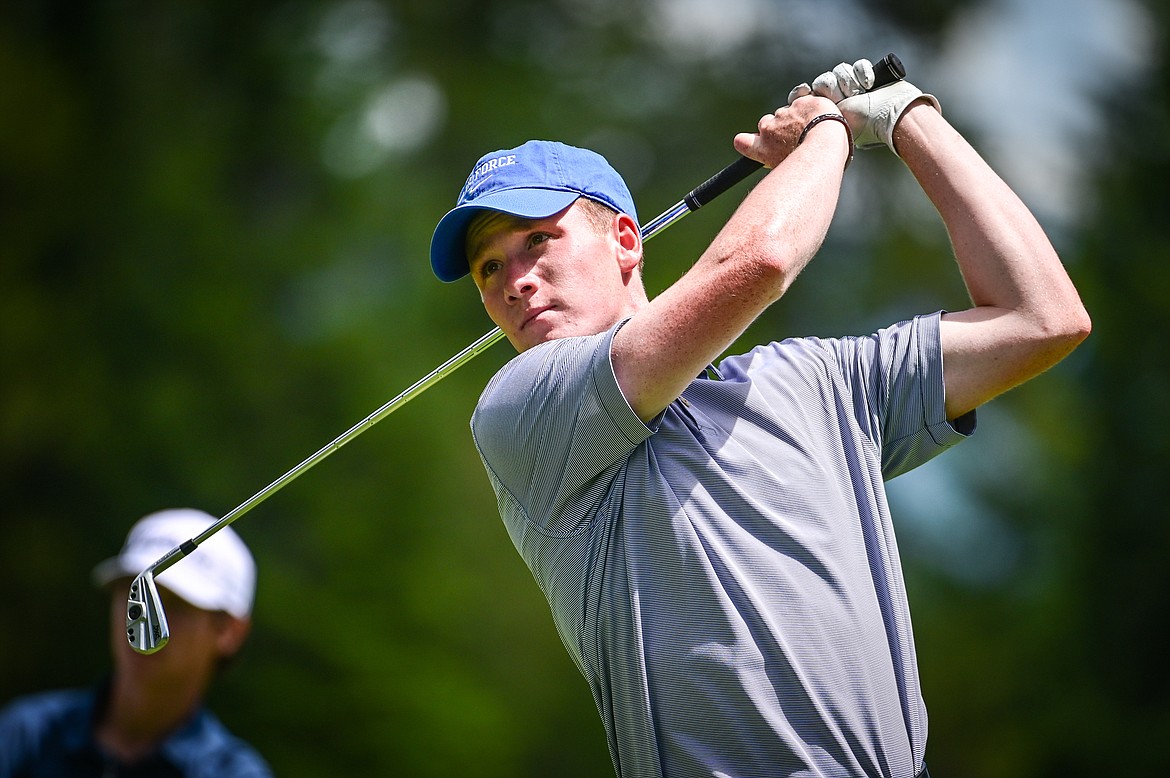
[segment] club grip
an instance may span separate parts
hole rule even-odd
[[[741,157],[693,189],[683,198],[688,209],[693,211],[705,205],[762,167],[762,163],[745,157]],[[874,64],[875,81],[870,91],[887,86],[905,78],[906,71],[899,57],[892,52]]]
[[[893,53],[890,53],[874,64],[874,71],[875,81],[870,91],[890,85],[905,78],[906,71],[899,57]]]

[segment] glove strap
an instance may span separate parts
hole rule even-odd
[[[852,131],[845,117],[839,113],[825,113],[815,117],[808,122],[802,131],[798,139],[797,146],[801,144],[811,129],[821,122],[828,120],[837,121],[843,124],[846,130],[848,142],[849,155],[844,166],[846,170],[853,160],[854,154],[854,140]]]

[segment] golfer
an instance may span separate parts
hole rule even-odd
[[[549,601],[558,632],[593,692],[617,775],[629,778],[720,776],[876,776],[902,778],[924,775],[927,726],[904,582],[883,482],[926,462],[975,431],[977,407],[1057,363],[1089,334],[1090,321],[1054,250],[1028,209],[946,120],[935,98],[904,82],[865,94],[873,69],[865,60],[835,69],[794,90],[790,102],[734,138],[735,149],[770,169],[682,278],[651,301],[641,282],[642,247],[637,214],[628,187],[604,159],[589,151],[541,140],[486,155],[476,164],[454,207],[437,225],[430,248],[433,271],[446,282],[470,273],[489,315],[519,352],[486,386],[470,423],[511,539]],[[922,314],[862,337],[778,339],[713,364],[762,312],[781,298],[827,235],[852,149],[885,145],[902,159],[944,221],[973,305],[968,310]]]
[[[221,667],[237,654],[249,634],[256,576],[253,558],[240,537],[228,527],[209,539],[181,565],[172,567],[157,580],[175,633],[166,651],[148,655],[137,654],[126,641],[126,602],[131,579],[173,547],[205,530],[216,518],[197,510],[163,510],[140,519],[132,528],[119,555],[96,566],[93,579],[110,593],[109,638],[113,661],[113,674],[94,688],[45,692],[16,700],[0,712],[0,778],[152,778],[166,776],[193,778],[268,778],[273,773],[252,747],[233,735],[202,704]]]

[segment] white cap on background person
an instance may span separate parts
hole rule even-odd
[[[253,557],[241,538],[229,527],[225,527],[203,542],[187,556],[158,575],[157,584],[198,608],[210,611],[223,611],[239,619],[249,619],[255,595],[256,569]],[[171,509],[153,513],[139,520],[131,529],[119,554],[98,564],[93,570],[93,578],[100,587],[117,579],[136,576],[174,548],[198,535],[218,520],[207,513],[191,509]]]

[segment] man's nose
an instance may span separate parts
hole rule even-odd
[[[509,285],[509,298],[515,300],[524,299],[531,296],[537,289],[539,282],[535,275],[530,268],[513,276]]]

